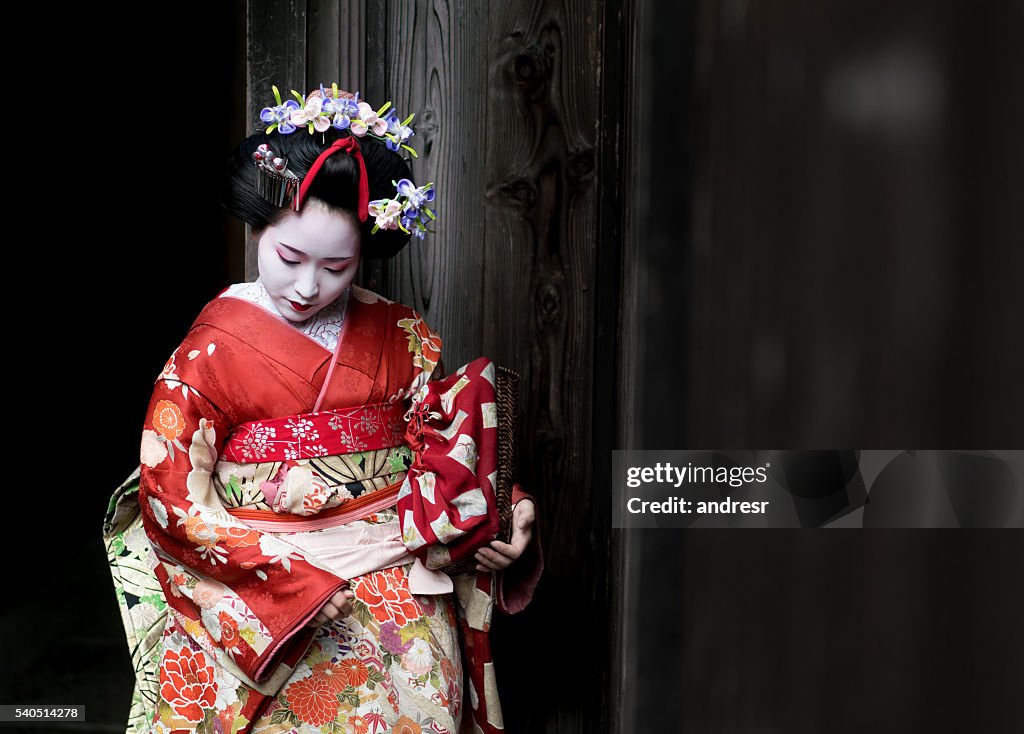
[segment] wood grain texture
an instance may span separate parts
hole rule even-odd
[[[336,81],[347,91],[361,91],[365,82],[364,74],[366,53],[365,47],[366,29],[365,25],[366,7],[366,0],[340,0],[338,16],[339,29],[338,59],[339,67]]]
[[[354,92],[363,90],[366,28],[365,24],[366,0],[309,0],[309,15],[307,41],[308,53],[307,77],[311,86],[322,83],[327,85],[336,81],[343,90]]]
[[[593,676],[585,687],[559,686],[558,696],[536,696],[536,680],[525,673],[504,677],[502,692],[505,701],[529,700],[531,705],[505,712],[510,731],[601,731],[607,728],[609,610],[604,583],[608,523],[602,521],[600,490],[593,483],[593,397],[595,361],[614,357],[595,354],[594,284],[597,250],[597,164],[601,2],[491,2],[489,7],[485,235],[483,350],[523,374],[523,476],[537,492],[548,561],[544,592],[522,619],[502,620],[508,637],[499,639],[505,659],[524,661],[524,640],[529,640],[531,663],[544,650],[565,650],[567,630],[549,621],[570,609],[585,609],[568,636],[574,641],[602,641],[572,648],[573,663]]]
[[[956,316],[955,178],[948,151],[954,115],[932,88],[944,84],[945,42],[952,27],[952,8],[922,1],[904,3],[892,14],[883,3],[830,2],[806,6],[701,3],[699,87],[693,110],[699,126],[691,264],[691,348],[704,357],[690,362],[691,405],[685,429],[693,445],[804,446],[951,444],[937,429],[947,408],[935,366],[947,360],[948,323]],[[882,95],[877,107],[864,107],[861,94]]]
[[[259,119],[259,111],[273,100],[271,86],[276,85],[284,96],[292,89],[303,91],[306,87],[307,5],[306,0],[290,0],[283,2],[272,0],[249,0],[247,7],[247,79],[246,108],[247,134],[255,133]],[[254,280],[258,275],[256,253],[247,228],[246,262],[245,271],[247,280]]]
[[[435,234],[412,242],[398,256],[378,267],[371,275],[382,292],[419,310],[444,341],[445,363],[450,370],[481,354],[484,253],[482,216],[484,180],[483,166],[485,97],[481,92],[485,87],[485,10],[481,3],[407,0],[388,3],[383,48],[384,90],[375,91],[381,101],[391,100],[403,115],[415,111],[413,146],[420,155],[412,164],[416,183],[437,182]]]
[[[610,496],[606,470],[624,404],[616,392],[621,361],[630,359],[619,343],[624,221],[622,211],[628,198],[626,125],[620,123],[628,91],[632,0],[527,1],[403,0],[333,4],[309,0],[309,78],[331,73],[333,60],[361,58],[360,74],[349,83],[376,105],[390,100],[402,114],[416,110],[414,180],[438,182],[436,235],[412,243],[392,261],[362,263],[360,281],[369,288],[415,307],[444,338],[444,359],[449,371],[481,354],[521,373],[520,479],[537,497],[548,570],[535,606],[516,617],[496,620],[494,645],[508,731],[608,732],[617,703],[612,696],[612,660],[622,660],[612,620],[621,613],[610,589],[621,576],[621,549],[609,540]],[[573,649],[574,664],[594,675],[561,687],[559,696],[537,695],[536,664],[544,650],[564,650],[566,634],[590,642]],[[587,609],[571,633],[547,621],[569,609]],[[357,18],[363,27],[364,41],[345,29],[346,18]],[[333,23],[340,25],[336,40],[327,31]],[[612,81],[602,88],[602,73]]]
[[[370,2],[365,5],[365,14],[363,19],[365,30],[365,42],[364,80],[360,89],[364,99],[374,100],[390,98],[391,92],[387,86],[388,69],[385,62],[389,35],[387,28],[389,3]],[[383,261],[362,259],[360,263],[357,281],[365,287],[383,294],[384,265]],[[418,142],[414,135],[412,147],[417,148]]]
[[[1012,323],[1021,311],[1019,225],[1022,167],[1008,157],[1024,152],[1009,120],[1021,118],[1020,77],[1013,64],[1023,9],[1012,2],[969,8],[946,3],[833,0],[823,3],[673,2],[643,2],[659,16],[643,45],[650,49],[650,103],[672,127],[670,141],[658,140],[653,122],[647,136],[651,205],[638,251],[639,321],[635,430],[641,448],[747,446],[1000,445],[1021,436],[1019,373],[1024,333]],[[628,610],[629,731],[712,731],[717,732],[1008,731],[1020,726],[1016,691],[1024,673],[1021,585],[1011,581],[1024,537],[983,531],[873,531],[812,532],[637,532],[629,549]],[[942,95],[928,98],[935,73],[941,78]]]
[[[599,731],[608,729],[611,633],[608,582],[612,566],[608,536],[607,487],[593,487],[595,414],[602,417],[601,431],[612,436],[620,255],[619,193],[605,199],[616,215],[605,222],[608,266],[598,278],[598,160],[603,2],[450,2],[402,0],[368,12],[368,27],[381,30],[383,40],[367,35],[367,54],[384,59],[381,80],[369,80],[366,89],[407,109],[418,109],[416,179],[439,182],[437,236],[424,243],[415,242],[390,262],[363,265],[366,285],[420,310],[445,339],[445,363],[450,370],[482,353],[522,374],[521,478],[537,494],[548,563],[544,591],[533,608],[516,618],[496,621],[495,647],[509,731]],[[586,647],[578,665],[599,672],[586,686],[568,686],[558,698],[536,695],[534,665],[540,650],[561,648],[563,631],[540,622],[556,611],[582,604],[592,610],[575,634],[610,643]],[[598,369],[594,348],[598,317],[609,338]],[[608,300],[599,317],[594,302],[598,280]],[[606,406],[591,410],[598,383]],[[604,163],[614,169],[619,161],[612,155]],[[609,48],[621,55],[618,42]]]
[[[631,0],[618,9],[606,7],[604,28],[614,27],[608,16],[616,10],[631,21],[622,30],[622,102],[625,113],[615,118],[608,108],[612,100],[605,84],[602,91],[607,102],[602,116],[606,131],[612,119],[618,119],[622,128],[615,145],[622,151],[618,160],[602,165],[600,172],[602,187],[608,186],[609,171],[620,170],[625,179],[621,184],[621,241],[617,368],[615,449],[642,449],[642,416],[638,415],[640,381],[643,367],[644,322],[642,305],[645,288],[642,249],[650,185],[648,150],[641,137],[650,128],[652,112],[647,102],[651,97],[649,59],[646,47],[655,16],[646,0]],[[610,617],[618,621],[618,629],[611,644],[613,674],[609,693],[611,706],[609,731],[615,734],[628,734],[639,730],[640,712],[654,696],[652,686],[638,685],[638,670],[643,652],[638,632],[640,624],[651,624],[649,607],[641,597],[641,577],[652,562],[661,569],[663,561],[645,557],[645,549],[638,534],[612,530],[611,562],[613,571],[610,594],[614,604]],[[612,502],[616,501],[615,490],[609,486],[608,492]],[[605,144],[602,155],[609,155]],[[667,629],[674,629],[669,619]]]
[[[341,26],[341,8],[349,3],[339,0],[307,0],[308,6],[307,39],[307,78],[311,90],[320,84],[329,85],[338,81],[341,64],[341,45],[343,36],[347,38],[349,28]],[[302,89],[303,94],[307,93],[310,89]]]
[[[647,19],[638,0],[603,2],[601,30],[600,106],[598,137],[598,229],[594,292],[594,353],[614,355],[614,359],[593,359],[591,458],[593,481],[589,495],[592,527],[608,527],[617,494],[611,483],[613,450],[633,447],[637,334],[636,288],[639,236],[638,212],[642,215],[645,192],[640,185],[645,172],[640,155],[640,135],[647,123],[643,92],[638,82],[643,79],[642,54],[638,42]],[[633,731],[628,722],[627,693],[633,686],[628,667],[628,634],[632,602],[627,575],[629,566],[629,536],[625,531],[613,529],[607,537],[602,560],[595,563],[595,609],[607,600],[606,620],[607,660],[596,708],[594,730],[622,734]]]

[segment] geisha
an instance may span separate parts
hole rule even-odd
[[[361,257],[391,257],[435,220],[433,184],[415,186],[405,156],[413,130],[388,107],[377,109],[334,86],[283,102],[280,97],[260,115],[268,129],[244,140],[227,162],[222,199],[228,210],[253,226],[260,278],[226,288],[204,308],[156,380],[142,435],[139,471],[114,494],[104,532],[137,674],[129,732],[417,732],[503,731],[487,637],[493,606],[515,612],[527,604],[542,568],[532,500],[515,486],[510,542],[498,540],[495,365],[480,357],[446,377],[441,366],[441,340],[415,311],[354,284]],[[444,573],[470,564],[472,573]]]

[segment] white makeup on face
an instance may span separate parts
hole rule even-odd
[[[314,198],[305,203],[301,212],[288,212],[275,224],[267,227],[261,234],[258,246],[258,263],[260,278],[277,310],[289,321],[303,322],[334,301],[348,288],[355,276],[360,254],[360,233],[357,220],[350,214],[326,207]]]

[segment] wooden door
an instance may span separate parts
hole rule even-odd
[[[619,322],[623,252],[623,202],[629,187],[626,103],[631,90],[626,62],[632,29],[631,1],[399,0],[392,2],[249,1],[250,120],[265,103],[272,83],[304,89],[337,80],[377,104],[390,99],[402,112],[417,111],[415,180],[437,182],[437,235],[410,245],[392,261],[363,263],[362,285],[418,309],[443,338],[448,370],[482,354],[521,373],[520,473],[524,486],[537,494],[547,567],[534,604],[519,616],[495,621],[495,655],[507,731],[593,732],[609,730],[620,675],[617,608],[612,592],[620,565],[610,524],[609,468],[626,393],[617,390],[620,367]]]

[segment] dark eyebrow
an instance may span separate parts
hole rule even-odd
[[[296,255],[304,256],[308,256],[307,253],[292,247],[282,242],[278,243]],[[345,261],[350,259],[354,256],[323,258],[324,261],[332,262]]]

